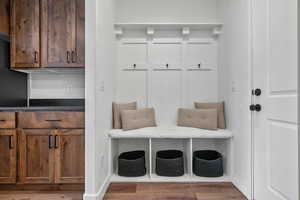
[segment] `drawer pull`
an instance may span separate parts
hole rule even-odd
[[[13,137],[15,137],[11,135],[10,137],[9,135],[9,149],[13,149],[14,148]]]
[[[63,120],[46,120],[44,121],[51,122],[61,122]]]
[[[0,120],[0,122],[6,122],[6,120]]]

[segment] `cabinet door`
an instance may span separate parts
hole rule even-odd
[[[12,3],[11,36],[11,66],[14,68],[32,68],[40,66],[40,37],[39,33],[40,29],[39,27],[40,19],[39,11],[40,1],[38,0],[13,0]]]
[[[84,179],[85,155],[85,144],[84,129],[76,129],[72,130],[60,130],[56,131],[55,138],[55,167],[56,165],[55,174],[55,183],[84,183]]]
[[[42,67],[70,67],[73,65],[72,60],[72,50],[74,45],[72,41],[75,41],[75,0],[42,0],[42,15],[41,22],[42,36],[41,34],[42,41],[41,45],[42,51]]]
[[[84,67],[85,65],[85,0],[76,0],[76,28],[75,33],[76,35],[74,43],[74,47],[71,53],[72,53],[71,56],[72,62],[74,65],[74,67]]]
[[[1,0],[0,3],[0,32],[9,35],[10,33],[10,0]]]
[[[14,130],[0,130],[0,184],[11,184],[16,183],[16,135],[16,131]]]
[[[20,161],[19,165],[20,175],[20,179],[21,183],[26,184],[39,184],[46,183],[44,184],[53,183],[54,175],[54,140],[53,142],[54,137],[50,130],[40,129],[28,129],[20,131],[19,144],[19,148]]]

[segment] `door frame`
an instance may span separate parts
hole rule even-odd
[[[254,122],[255,115],[252,112],[251,117],[251,169],[251,174],[252,172],[251,179],[251,200],[255,199],[254,193],[255,195],[255,186],[254,188],[255,182],[255,135],[258,133],[255,133]],[[250,64],[251,70],[251,85],[253,89],[255,89],[254,74],[254,46],[255,48],[254,31],[255,26],[254,21],[254,0],[250,0],[251,8],[250,17],[251,29],[250,27],[251,35],[250,33],[251,39],[251,45],[250,43],[251,51],[250,49],[251,57],[251,66]],[[297,76],[298,83],[297,85],[299,89],[300,87],[300,61],[299,63],[300,53],[299,49],[300,45],[300,3],[298,0],[298,34],[297,32],[298,38],[298,56],[297,60],[298,70]],[[298,128],[298,167],[298,183],[300,182],[300,130],[299,126],[300,122],[300,100],[299,95],[300,93],[298,88],[297,92],[298,96]],[[251,101],[253,103],[255,103],[255,98],[252,94]],[[298,188],[299,187],[298,191],[300,191],[300,184],[298,184]]]

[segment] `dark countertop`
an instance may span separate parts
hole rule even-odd
[[[84,106],[33,106],[29,107],[0,107],[0,112],[24,112],[41,111],[85,111],[85,110]]]

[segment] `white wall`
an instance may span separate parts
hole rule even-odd
[[[108,168],[108,145],[107,132],[111,127],[111,111],[112,101],[114,94],[114,70],[115,40],[113,32],[114,8],[114,1],[110,0],[88,0],[86,3],[86,95],[86,175],[85,200],[92,200],[101,199],[103,194],[106,190],[106,186],[109,173]]]
[[[217,4],[217,0],[116,0],[116,22],[121,23],[135,22],[136,23],[149,23],[153,22],[160,23],[192,23],[211,22],[215,22],[217,18],[217,10],[216,12]]]
[[[41,72],[37,73],[31,73],[29,76],[29,98],[34,99],[77,99],[84,98],[85,90],[85,76],[83,72],[73,73],[58,73]]]
[[[249,111],[249,106],[251,103],[251,58],[250,43],[251,39],[250,20],[250,1],[230,0],[219,1],[218,8],[219,18],[224,24],[223,33],[220,38],[219,65],[219,92],[220,98],[226,100],[226,116],[228,128],[233,131],[234,135],[233,142],[233,182],[249,199],[251,195],[251,114]]]
[[[115,44],[114,25],[113,27],[114,19],[114,1],[110,0],[98,0],[97,5],[97,52],[96,82],[97,87],[96,90],[96,139],[97,143],[96,147],[96,151],[98,154],[96,158],[96,162],[100,164],[96,169],[96,176],[98,180],[95,187],[100,188],[105,179],[109,175],[108,166],[108,152],[109,148],[108,143],[108,132],[112,127],[112,102],[114,98],[115,88],[115,67]]]

